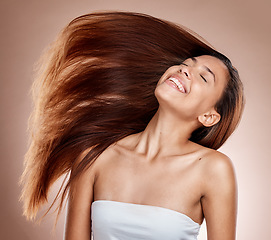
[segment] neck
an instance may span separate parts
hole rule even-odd
[[[179,118],[174,115],[165,112],[159,108],[157,112],[149,123],[146,128],[139,136],[137,144],[136,149],[139,153],[143,154],[150,160],[162,156],[174,155],[174,153],[186,152],[190,150],[192,144],[189,140],[191,134],[195,128],[196,122],[188,122]]]

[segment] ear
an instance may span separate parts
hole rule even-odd
[[[198,117],[198,121],[204,125],[202,126],[209,127],[210,127],[214,125],[219,122],[221,117],[219,113],[215,112],[217,111],[213,109],[213,110],[210,111],[203,114]]]

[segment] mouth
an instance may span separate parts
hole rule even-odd
[[[168,83],[168,84],[174,87],[178,90],[183,93],[187,93],[187,91],[184,85],[181,81],[181,80],[173,76],[172,76],[170,77],[165,81]]]

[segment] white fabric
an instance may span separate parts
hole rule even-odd
[[[91,208],[92,232],[94,240],[136,240],[140,239],[149,240],[196,240],[200,227],[200,225],[184,214],[176,211],[161,207],[154,206],[120,202],[107,200],[98,200],[93,202]]]

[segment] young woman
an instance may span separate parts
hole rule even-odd
[[[58,194],[61,198],[59,206],[59,212],[67,194],[69,198],[66,223],[65,240],[90,239],[92,232],[95,240],[120,239],[196,239],[200,225],[205,217],[207,225],[208,239],[225,240],[235,239],[236,207],[236,184],[232,164],[228,157],[216,150],[224,143],[238,125],[243,109],[243,89],[237,71],[226,57],[207,45],[179,26],[144,14],[121,12],[108,12],[84,15],[73,20],[63,31],[43,59],[38,77],[34,83],[33,92],[35,107],[31,116],[32,141],[26,156],[26,165],[22,180],[24,184],[22,195],[26,217],[34,218],[40,206],[46,202],[49,188],[61,175],[66,174],[66,179],[63,183],[63,191]]]

